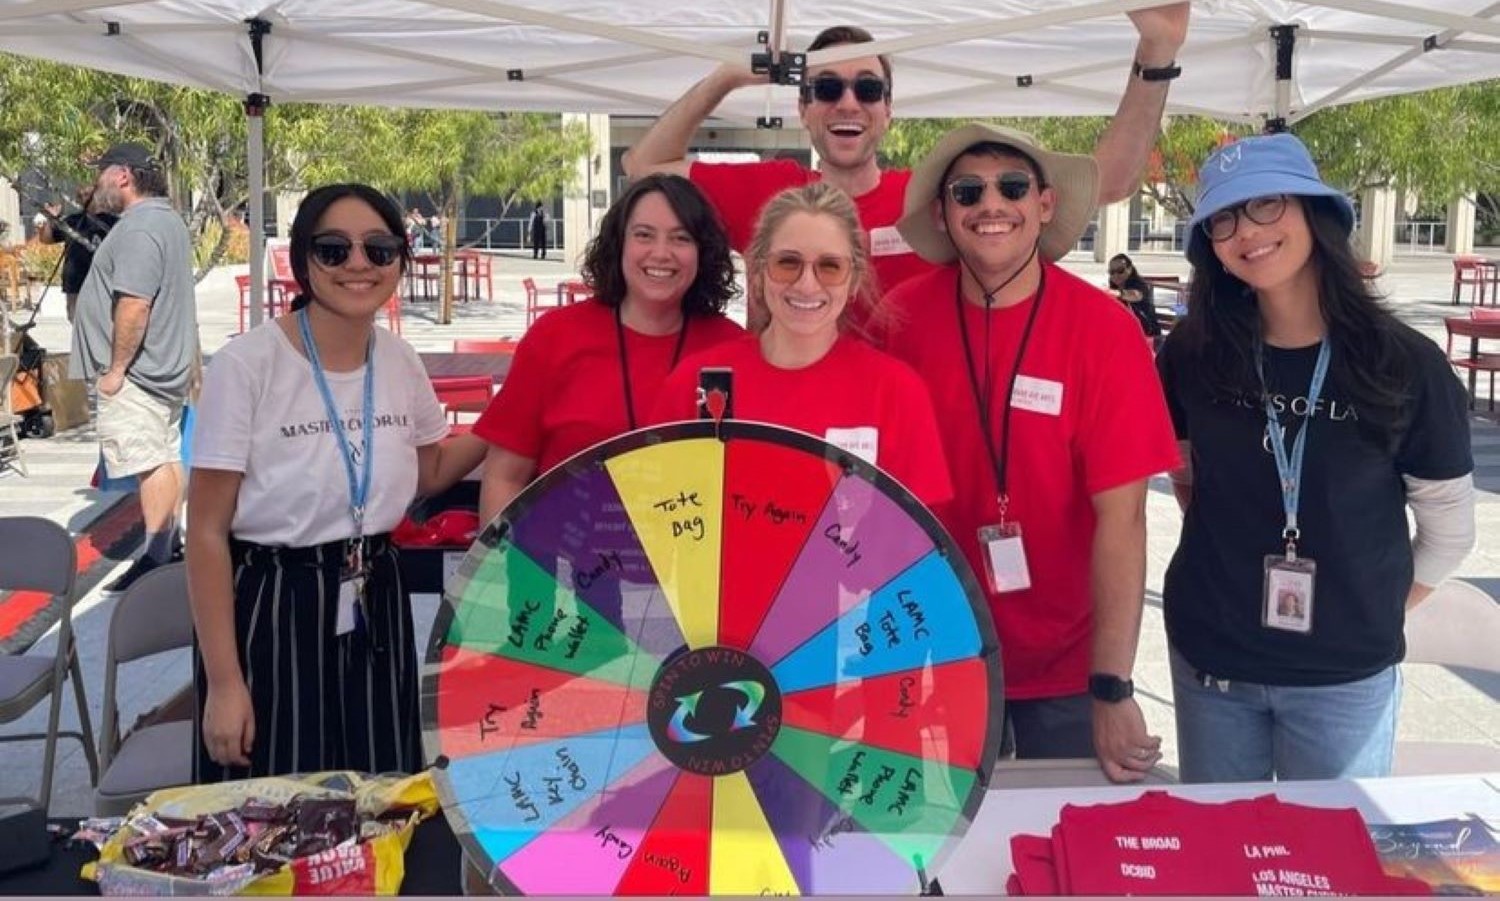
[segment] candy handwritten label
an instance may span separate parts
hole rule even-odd
[[[857,539],[851,540],[844,535],[843,528],[839,523],[833,523],[825,528],[822,536],[836,546],[844,556],[846,568],[852,568],[860,562],[863,558],[860,548],[860,543]]]
[[[601,827],[593,834],[600,842],[600,847],[607,850],[613,848],[620,860],[628,859],[634,852],[634,846],[614,833],[610,826],[606,825]]]
[[[622,556],[617,550],[597,554],[597,563],[589,569],[574,572],[572,579],[576,589],[580,591],[586,591],[611,572],[622,572],[624,568]]]
[[[898,695],[895,708],[890,715],[894,718],[907,719],[911,709],[917,705],[917,701],[915,697],[917,681],[915,677],[907,676],[900,679],[898,685]]]

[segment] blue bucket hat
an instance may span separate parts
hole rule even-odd
[[[1206,159],[1199,172],[1195,209],[1187,232],[1187,251],[1192,254],[1196,242],[1207,240],[1200,225],[1215,213],[1254,198],[1278,194],[1329,198],[1337,211],[1346,234],[1353,230],[1354,218],[1353,204],[1344,193],[1324,183],[1306,147],[1298,138],[1288,132],[1245,138],[1217,150]]]

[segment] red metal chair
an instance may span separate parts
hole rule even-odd
[[[533,278],[525,278],[522,283],[526,294],[526,311],[528,327],[534,323],[544,312],[559,308],[562,304],[560,298],[557,302],[543,303],[535,282]]]
[[[592,295],[592,291],[585,282],[573,280],[560,283],[557,288],[559,296],[559,303],[571,304],[589,299]]]
[[[267,315],[272,318],[282,315],[289,311],[291,301],[297,290],[295,281],[276,279],[269,279],[266,285],[265,299]],[[250,308],[251,275],[235,275],[235,281],[238,293],[238,332],[243,333],[246,328],[247,314]]]
[[[493,262],[491,256],[477,250],[470,253],[468,264],[477,289],[482,281],[483,284],[483,295],[487,301],[493,302]]]
[[[1485,259],[1477,256],[1455,256],[1452,261],[1454,269],[1452,296],[1451,304],[1456,305],[1460,302],[1463,287],[1467,286],[1471,288],[1471,297],[1475,306],[1484,306],[1487,286],[1493,277],[1490,271],[1491,267]]]
[[[493,380],[488,376],[456,376],[430,378],[438,401],[444,405],[453,422],[457,423],[458,413],[482,413],[489,403],[492,396]]]
[[[386,313],[386,324],[389,330],[399,336],[402,332],[401,303],[399,291],[392,295],[383,307]]]
[[[247,275],[238,275],[234,277],[238,292],[238,328],[237,333],[243,333],[246,329],[247,312],[249,308],[250,298],[251,276]]]
[[[1480,332],[1481,326],[1471,328],[1464,325],[1462,316],[1444,319],[1447,336],[1446,353],[1451,365],[1460,370],[1466,370],[1470,397],[1470,409],[1477,406],[1477,378],[1479,373],[1489,373],[1488,407],[1491,411],[1495,408],[1495,377],[1500,368],[1500,353],[1480,352],[1479,341],[1500,338],[1500,334],[1485,334]],[[1471,309],[1468,319],[1475,323],[1500,324],[1500,309]],[[1454,354],[1454,337],[1464,337],[1469,339],[1469,345],[1463,353]]]

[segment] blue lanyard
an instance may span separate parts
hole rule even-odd
[[[1274,455],[1279,478],[1286,520],[1283,536],[1287,543],[1287,555],[1289,559],[1295,557],[1295,545],[1300,536],[1297,517],[1300,500],[1301,478],[1308,434],[1315,415],[1330,362],[1331,346],[1326,338],[1322,341],[1307,396],[1308,415],[1294,442],[1289,460],[1285,444],[1285,428],[1280,422],[1270,396],[1264,374],[1262,341],[1257,337],[1254,350],[1257,374],[1260,380],[1268,425],[1267,434]]]
[[[372,329],[367,345],[363,392],[362,428],[363,434],[363,447],[362,474],[356,480],[354,456],[340,414],[327,381],[311,331],[307,311],[304,307],[298,314],[298,321],[304,347],[312,367],[312,371],[339,446],[347,477],[356,539],[363,536],[363,520],[371,478],[373,454],[373,384],[374,362],[373,353],[375,337]]]

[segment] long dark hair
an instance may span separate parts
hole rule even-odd
[[[1365,277],[1351,247],[1345,225],[1328,199],[1303,196],[1296,198],[1301,204],[1313,242],[1312,261],[1318,271],[1318,300],[1332,350],[1329,375],[1347,391],[1358,412],[1360,434],[1388,450],[1395,450],[1409,415],[1410,378],[1413,368],[1409,347],[1400,339],[1403,328]],[[1207,241],[1194,241],[1188,258],[1195,272],[1188,293],[1188,313],[1174,330],[1174,339],[1182,340],[1196,372],[1214,395],[1233,397],[1258,397],[1262,391],[1254,368],[1253,347],[1262,325],[1253,289],[1227,271]]]
[[[291,228],[290,239],[290,262],[299,293],[290,306],[294,312],[307,306],[313,296],[309,272],[312,241],[322,217],[333,204],[344,198],[353,197],[363,201],[379,216],[392,235],[405,237],[404,221],[400,209],[390,198],[368,185],[360,183],[338,183],[318,187],[308,193],[299,206]],[[401,272],[405,272],[410,263],[410,248],[403,243],[400,253]]]
[[[680,175],[652,174],[635,181],[611,206],[603,218],[597,236],[588,243],[580,271],[597,300],[611,307],[619,307],[625,299],[627,288],[622,267],[623,253],[627,238],[626,228],[633,209],[642,198],[653,192],[661,194],[697,245],[698,271],[682,300],[682,312],[687,317],[722,313],[730,300],[739,293],[727,234],[716,213],[696,186]]]
[[[1129,272],[1124,281],[1116,288],[1112,275],[1107,276],[1111,290],[1133,290],[1140,291],[1143,298],[1150,296],[1151,288],[1140,273],[1130,257],[1126,254],[1121,253],[1116,255],[1109,260],[1108,266],[1112,267],[1118,263],[1123,263],[1129,267]]]

